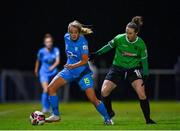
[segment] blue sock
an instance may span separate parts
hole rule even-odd
[[[43,109],[48,110],[50,109],[49,97],[48,93],[42,93],[41,100],[41,104],[42,102]]]
[[[100,114],[104,117],[104,120],[110,119],[110,118],[105,107],[103,102],[100,102],[96,107],[96,108]]]
[[[59,116],[60,115],[58,105],[58,96],[49,96],[49,98],[52,109],[54,115]]]

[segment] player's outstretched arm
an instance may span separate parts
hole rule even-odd
[[[91,52],[89,55],[89,61],[92,61],[93,60],[98,56],[96,52]]]
[[[109,43],[107,44],[101,48],[96,52],[94,52],[90,53],[89,58],[90,61],[95,59],[95,58],[108,52],[112,49],[114,48],[112,41],[109,41],[111,42],[107,42]]]

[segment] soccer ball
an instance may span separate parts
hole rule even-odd
[[[30,121],[32,125],[43,125],[45,122],[45,117],[44,113],[43,113],[39,111],[36,111],[30,114]]]

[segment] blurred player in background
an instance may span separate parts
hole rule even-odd
[[[58,101],[57,90],[67,83],[69,83],[73,81],[76,81],[79,85],[83,91],[85,91],[86,94],[88,98],[93,104],[96,108],[99,113],[103,116],[105,125],[106,124],[113,124],[111,120],[103,103],[99,100],[97,98],[93,89],[93,85],[92,72],[89,67],[88,61],[89,57],[88,56],[89,52],[88,47],[88,43],[84,36],[84,35],[93,33],[91,29],[83,27],[82,24],[77,21],[74,21],[69,24],[68,29],[68,33],[66,33],[64,37],[65,43],[65,50],[67,57],[67,61],[65,65],[63,70],[59,72],[49,85],[48,90],[48,92],[50,96],[50,102],[53,110],[53,114],[50,117],[46,118],[47,123],[48,122],[55,122],[60,120],[60,113],[58,107]]]
[[[60,64],[60,52],[58,48],[54,47],[53,46],[53,39],[51,35],[50,34],[46,34],[44,38],[44,47],[39,50],[37,55],[37,59],[35,64],[35,68],[34,71],[36,76],[39,77],[40,82],[43,89],[43,92],[41,98],[42,108],[42,112],[47,113],[51,110],[50,109],[49,96],[47,92],[48,85],[49,83],[52,79],[58,72],[57,66]]]
[[[105,79],[103,83],[101,91],[102,99],[107,109],[109,115],[112,117],[115,115],[114,111],[112,110],[110,94],[111,94],[112,90],[116,88],[119,83],[120,80],[128,80],[128,81],[132,86],[136,92],[139,98],[140,104],[142,110],[147,124],[155,124],[155,123],[150,117],[150,111],[149,102],[145,92],[145,87],[144,83],[149,74],[147,56],[148,58],[146,46],[143,40],[139,37],[137,35],[140,30],[140,26],[143,24],[142,19],[142,17],[138,16],[137,16],[132,19],[132,21],[127,24],[126,29],[126,33],[117,35],[114,39],[113,39],[106,45],[100,49],[95,53],[92,53],[90,59],[92,59],[105,53],[106,53],[112,49],[115,49],[115,54],[112,66],[108,73],[107,74]],[[140,71],[142,65],[143,69],[143,73],[142,75]]]

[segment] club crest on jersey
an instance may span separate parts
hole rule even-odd
[[[88,46],[87,45],[83,45],[83,50],[88,50]]]

